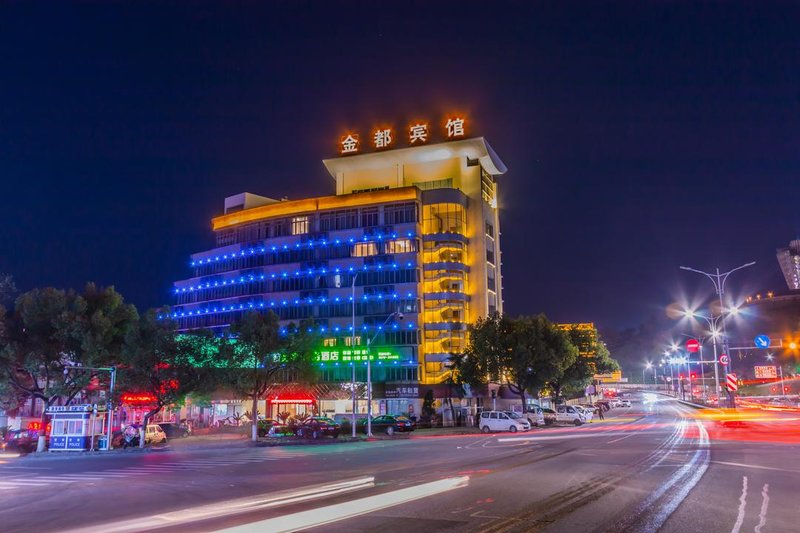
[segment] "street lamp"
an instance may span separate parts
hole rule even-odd
[[[645,372],[650,369],[653,368],[653,364],[650,362],[646,362],[645,366],[642,371],[643,373],[643,385],[647,384],[646,383]],[[655,379],[655,370],[654,372],[654,381]]]
[[[367,343],[367,436],[372,437],[371,427],[372,397],[371,368],[371,358],[370,347],[373,341],[377,338],[383,327],[387,325],[392,319],[396,318],[399,320],[403,320],[404,316],[401,312],[397,311],[389,315],[382,325],[378,329],[372,338],[368,338]]]
[[[680,269],[697,273],[705,276],[711,280],[713,284],[721,306],[724,306],[725,283],[728,278],[733,272],[755,265],[754,261],[739,266],[727,272],[721,273],[718,267],[715,269],[715,273],[710,273],[689,267],[683,266],[679,266]],[[728,354],[729,348],[724,319],[722,325],[723,349],[724,353]],[[729,391],[729,396],[731,408],[735,408],[735,395],[733,391]],[[715,360],[715,373],[718,378],[717,363]],[[727,365],[723,365],[723,371],[727,373]],[[718,397],[719,395],[719,384],[718,386]],[[729,314],[736,314],[734,312]]]

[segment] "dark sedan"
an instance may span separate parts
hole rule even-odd
[[[168,438],[179,438],[188,437],[191,433],[190,427],[185,424],[179,423],[159,423],[159,424]]]
[[[22,454],[32,453],[36,450],[38,442],[38,432],[34,430],[22,429],[24,430],[10,430],[6,435],[5,439],[0,445],[0,450],[7,452],[14,452]]]
[[[410,419],[404,416],[388,415],[382,415],[372,419],[372,429],[373,433],[378,432],[384,432],[388,435],[392,435],[396,432],[407,432],[414,431],[415,425]],[[366,432],[366,422],[365,420],[362,427],[361,425],[361,430]]]
[[[316,439],[325,436],[330,436],[337,439],[341,431],[340,425],[330,418],[326,417],[310,417],[301,423],[296,430],[296,435],[302,438],[307,438]]]

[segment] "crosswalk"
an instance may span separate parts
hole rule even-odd
[[[11,473],[4,469],[0,469],[0,491],[29,487],[61,486],[73,483],[91,483],[105,480],[139,478],[153,475],[218,469],[227,467],[298,458],[307,457],[308,453],[297,451],[288,452],[284,450],[276,454],[274,450],[266,453],[262,450],[255,450],[230,458],[219,458],[174,460],[156,463],[147,463],[124,467],[119,469],[94,470],[77,473],[57,473],[49,474],[41,471],[26,473],[15,472]]]

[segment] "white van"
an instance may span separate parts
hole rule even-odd
[[[479,423],[479,427],[483,433],[487,433],[501,431],[509,431],[513,433],[519,431],[525,431],[526,425],[521,420],[517,420],[513,418],[507,413],[499,411],[483,411],[480,416]]]
[[[156,424],[147,424],[145,432],[145,444],[162,443],[167,443],[167,437],[160,425]]]
[[[585,422],[585,418],[582,412],[572,406],[566,405],[560,405],[555,408],[556,414],[556,422],[573,424],[579,426]]]

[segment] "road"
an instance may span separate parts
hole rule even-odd
[[[68,458],[0,459],[0,509],[4,531],[143,531],[167,528],[171,531],[356,531],[405,532],[409,530],[494,532],[515,531],[567,531],[768,532],[797,531],[800,523],[798,445],[790,432],[776,442],[769,439],[774,427],[761,423],[729,424],[698,416],[696,411],[667,399],[651,403],[634,402],[631,408],[614,410],[604,420],[579,427],[561,427],[514,434],[432,436],[371,442],[265,448],[208,449]],[[799,424],[787,418],[779,423]]]

